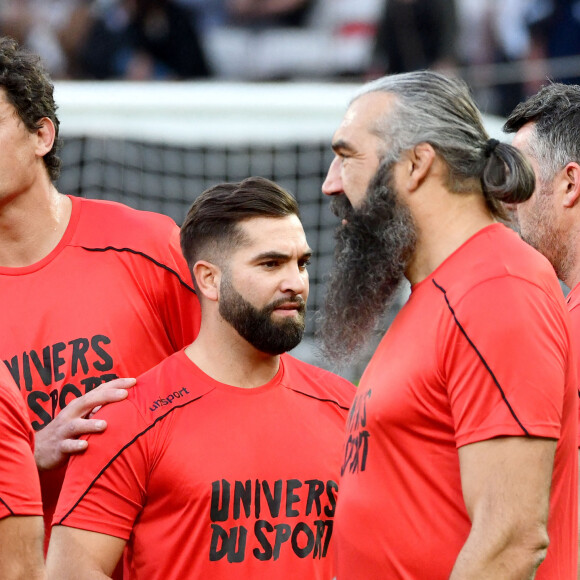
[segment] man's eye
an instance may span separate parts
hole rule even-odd
[[[309,259],[302,261],[298,264],[301,269],[305,269],[311,264],[311,260]]]
[[[262,265],[264,267],[270,269],[274,268],[278,266],[278,262],[276,261],[266,261],[268,262],[263,262]]]

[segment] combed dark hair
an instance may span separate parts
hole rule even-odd
[[[202,257],[201,253],[209,250],[215,257],[244,242],[244,235],[238,226],[240,222],[257,217],[265,217],[280,218],[292,215],[299,216],[298,204],[293,196],[275,183],[262,177],[250,177],[240,182],[234,183],[220,183],[204,191],[193,203],[181,228],[181,246],[183,254],[190,268]]]
[[[508,133],[516,132],[529,122],[534,123],[532,137],[528,142],[529,154],[538,161],[541,180],[550,181],[558,171],[571,161],[580,163],[580,86],[557,83],[552,83],[541,88],[539,92],[518,105],[509,116],[504,126],[504,131]]]
[[[501,202],[516,203],[527,201],[535,189],[535,180],[532,168],[520,152],[509,144],[500,143],[490,150],[488,146],[489,136],[484,128],[482,119],[465,82],[431,71],[415,71],[409,73],[387,76],[364,85],[355,98],[374,92],[385,92],[395,96],[393,107],[376,123],[375,132],[385,143],[385,160],[390,161],[398,160],[402,152],[410,149],[422,142],[431,144],[448,166],[450,190],[457,193],[481,190],[489,208],[493,215],[506,219],[506,212]]]
[[[30,132],[34,132],[42,126],[40,122],[42,118],[49,118],[55,126],[55,140],[51,149],[44,157],[44,162],[51,180],[55,181],[60,173],[61,162],[57,154],[61,144],[59,137],[59,121],[56,114],[56,107],[53,96],[53,85],[42,65],[39,57],[19,47],[16,41],[7,37],[0,37],[0,88],[4,89],[8,102],[14,106],[19,117]]]

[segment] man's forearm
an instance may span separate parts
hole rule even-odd
[[[504,542],[494,542],[478,534],[470,534],[457,559],[449,580],[529,580],[533,579],[539,566],[546,557],[548,542],[547,534],[538,531],[525,537],[518,537],[514,534]]]
[[[5,580],[45,580],[45,570],[43,554],[43,544],[44,528],[42,516],[11,516],[0,520],[0,579]]]
[[[47,571],[49,580],[55,579],[64,580],[111,580],[111,576],[105,574],[99,566],[95,566],[84,557],[79,558],[57,557],[49,553],[47,560]]]
[[[126,541],[113,536],[60,525],[53,526],[46,564],[49,579],[68,580],[103,580],[110,579],[122,555]]]
[[[100,571],[92,569],[87,569],[80,567],[76,567],[72,570],[63,569],[62,567],[49,566],[47,566],[48,572],[48,579],[50,580],[58,578],[60,580],[111,580],[111,576],[109,576]]]
[[[467,512],[472,523],[470,532],[456,560],[450,580],[524,580],[533,579],[537,569],[546,557],[549,541],[547,526],[553,461],[557,442],[551,439],[541,438],[507,437],[488,440],[464,446],[459,449],[462,487]]]

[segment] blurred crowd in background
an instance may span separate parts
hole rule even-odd
[[[534,92],[548,78],[570,83],[580,80],[580,0],[0,0],[0,34],[11,36],[41,55],[54,79],[91,79],[158,80],[206,78],[243,81],[308,79],[317,80],[368,80],[379,75],[423,68],[433,68],[464,77],[470,83],[480,106],[487,113],[505,114],[525,96]]]

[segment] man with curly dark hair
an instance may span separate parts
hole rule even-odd
[[[59,178],[61,163],[58,152],[62,143],[58,137],[60,124],[56,114],[57,107],[53,97],[53,85],[48,77],[41,67],[39,58],[31,53],[20,51],[15,40],[8,38],[0,38],[0,82],[6,101],[13,106],[22,122],[30,133],[40,129],[44,118],[49,119],[54,128],[54,137],[51,148],[42,158],[52,182]]]
[[[54,185],[60,171],[58,125],[52,84],[38,57],[20,48],[13,39],[0,38],[0,302],[3,306],[0,358],[17,384],[26,403],[35,438],[35,460],[40,473],[46,520],[52,515],[69,455],[85,451],[87,443],[80,435],[104,431],[107,423],[91,416],[95,408],[125,398],[134,380],[117,378],[136,376],[193,341],[199,328],[200,312],[190,275],[179,246],[179,228],[166,216],[133,210],[121,204],[84,199],[60,193]]]

